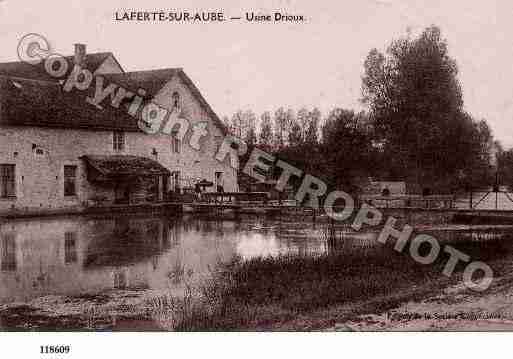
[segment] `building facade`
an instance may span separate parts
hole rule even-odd
[[[170,192],[181,193],[195,188],[195,184],[203,180],[214,183],[206,191],[223,190],[229,192],[238,191],[237,170],[231,167],[228,156],[223,163],[216,160],[215,155],[226,133],[226,129],[192,82],[181,69],[169,69],[133,72],[125,72],[111,53],[86,54],[84,45],[77,45],[75,56],[67,58],[71,68],[74,63],[81,64],[103,80],[104,84],[135,93],[145,91],[144,103],[151,102],[187,120],[191,125],[185,137],[179,139],[176,132],[148,134],[139,128],[138,117],[128,115],[128,104],[122,102],[118,109],[108,105],[115,92],[100,106],[94,106],[86,100],[95,96],[95,83],[86,91],[73,90],[68,92],[62,90],[62,81],[45,75],[44,69],[23,63],[0,64],[0,210],[18,209],[54,209],[116,203],[126,204],[164,201]],[[189,146],[192,126],[198,122],[207,123],[207,135],[201,138],[199,151]]]

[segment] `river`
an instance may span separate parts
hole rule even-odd
[[[181,296],[186,288],[198,285],[222,264],[238,259],[243,260],[261,256],[276,256],[281,254],[308,255],[326,254],[332,249],[324,239],[322,225],[305,222],[283,222],[254,218],[249,218],[239,221],[214,221],[190,217],[168,218],[145,216],[119,216],[99,217],[69,216],[5,221],[0,224],[0,330],[41,329],[83,329],[83,323],[71,318],[83,318],[85,312],[94,312],[96,307],[108,305],[126,305],[161,296]],[[479,240],[511,231],[509,226],[496,226],[493,231],[488,227],[447,226],[439,228],[423,228],[436,233],[443,240],[453,240],[454,233]],[[342,250],[350,250],[355,247],[381,245],[375,240],[377,232],[354,233],[343,231]],[[115,329],[116,325],[102,323],[104,328]],[[65,317],[69,325],[61,323]],[[98,325],[88,329],[99,329]]]

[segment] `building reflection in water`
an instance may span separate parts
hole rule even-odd
[[[69,264],[76,263],[78,258],[77,253],[76,233],[74,232],[66,232],[65,235],[65,241],[64,245],[65,253],[65,264]]]
[[[14,234],[10,233],[2,236],[1,241],[1,271],[16,271],[16,245],[15,238]]]
[[[217,263],[219,259],[230,260],[235,254],[235,244],[229,240],[214,244],[217,239],[194,230],[190,223],[159,218],[127,217],[106,219],[98,218],[71,217],[65,218],[9,221],[0,225],[0,303],[29,300],[40,296],[53,295],[77,296],[116,289],[182,290],[184,275],[176,276],[176,273],[186,273],[192,282],[207,274],[207,269]]]
[[[295,253],[302,254],[323,251],[323,246],[317,241],[310,241],[304,238],[286,238],[271,230],[250,230],[241,223],[230,221],[209,221],[189,218],[173,219],[150,217],[129,217],[97,218],[76,216],[72,217],[8,221],[0,224],[0,303],[30,300],[39,297],[51,295],[77,296],[121,289],[163,291],[170,293],[183,291],[185,285],[192,285],[206,278],[219,263],[227,262],[236,257],[249,258],[256,256]]]

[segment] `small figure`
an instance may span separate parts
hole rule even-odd
[[[195,192],[197,201],[201,201],[201,197],[202,191],[201,187],[199,183],[196,183],[195,186]]]

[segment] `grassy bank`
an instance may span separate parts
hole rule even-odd
[[[419,264],[412,260],[406,250],[402,253],[395,252],[391,246],[378,245],[365,248],[353,248],[349,251],[335,248],[329,254],[317,256],[284,256],[272,258],[258,258],[247,261],[235,261],[218,272],[194,294],[192,290],[186,298],[178,301],[166,299],[164,303],[159,303],[160,313],[168,313],[162,322],[168,329],[203,331],[228,330],[252,330],[271,329],[282,323],[338,306],[365,302],[354,312],[345,314],[346,319],[368,312],[378,313],[392,308],[419,295],[435,295],[447,286],[460,280],[464,265],[459,265],[451,279],[441,274],[449,256],[442,253],[434,264],[426,265]],[[508,244],[511,238],[499,238],[483,241],[462,238],[450,244],[471,256],[473,260],[482,260],[490,263],[511,251]],[[493,268],[500,275],[501,268]],[[172,323],[164,322],[172,317]]]

